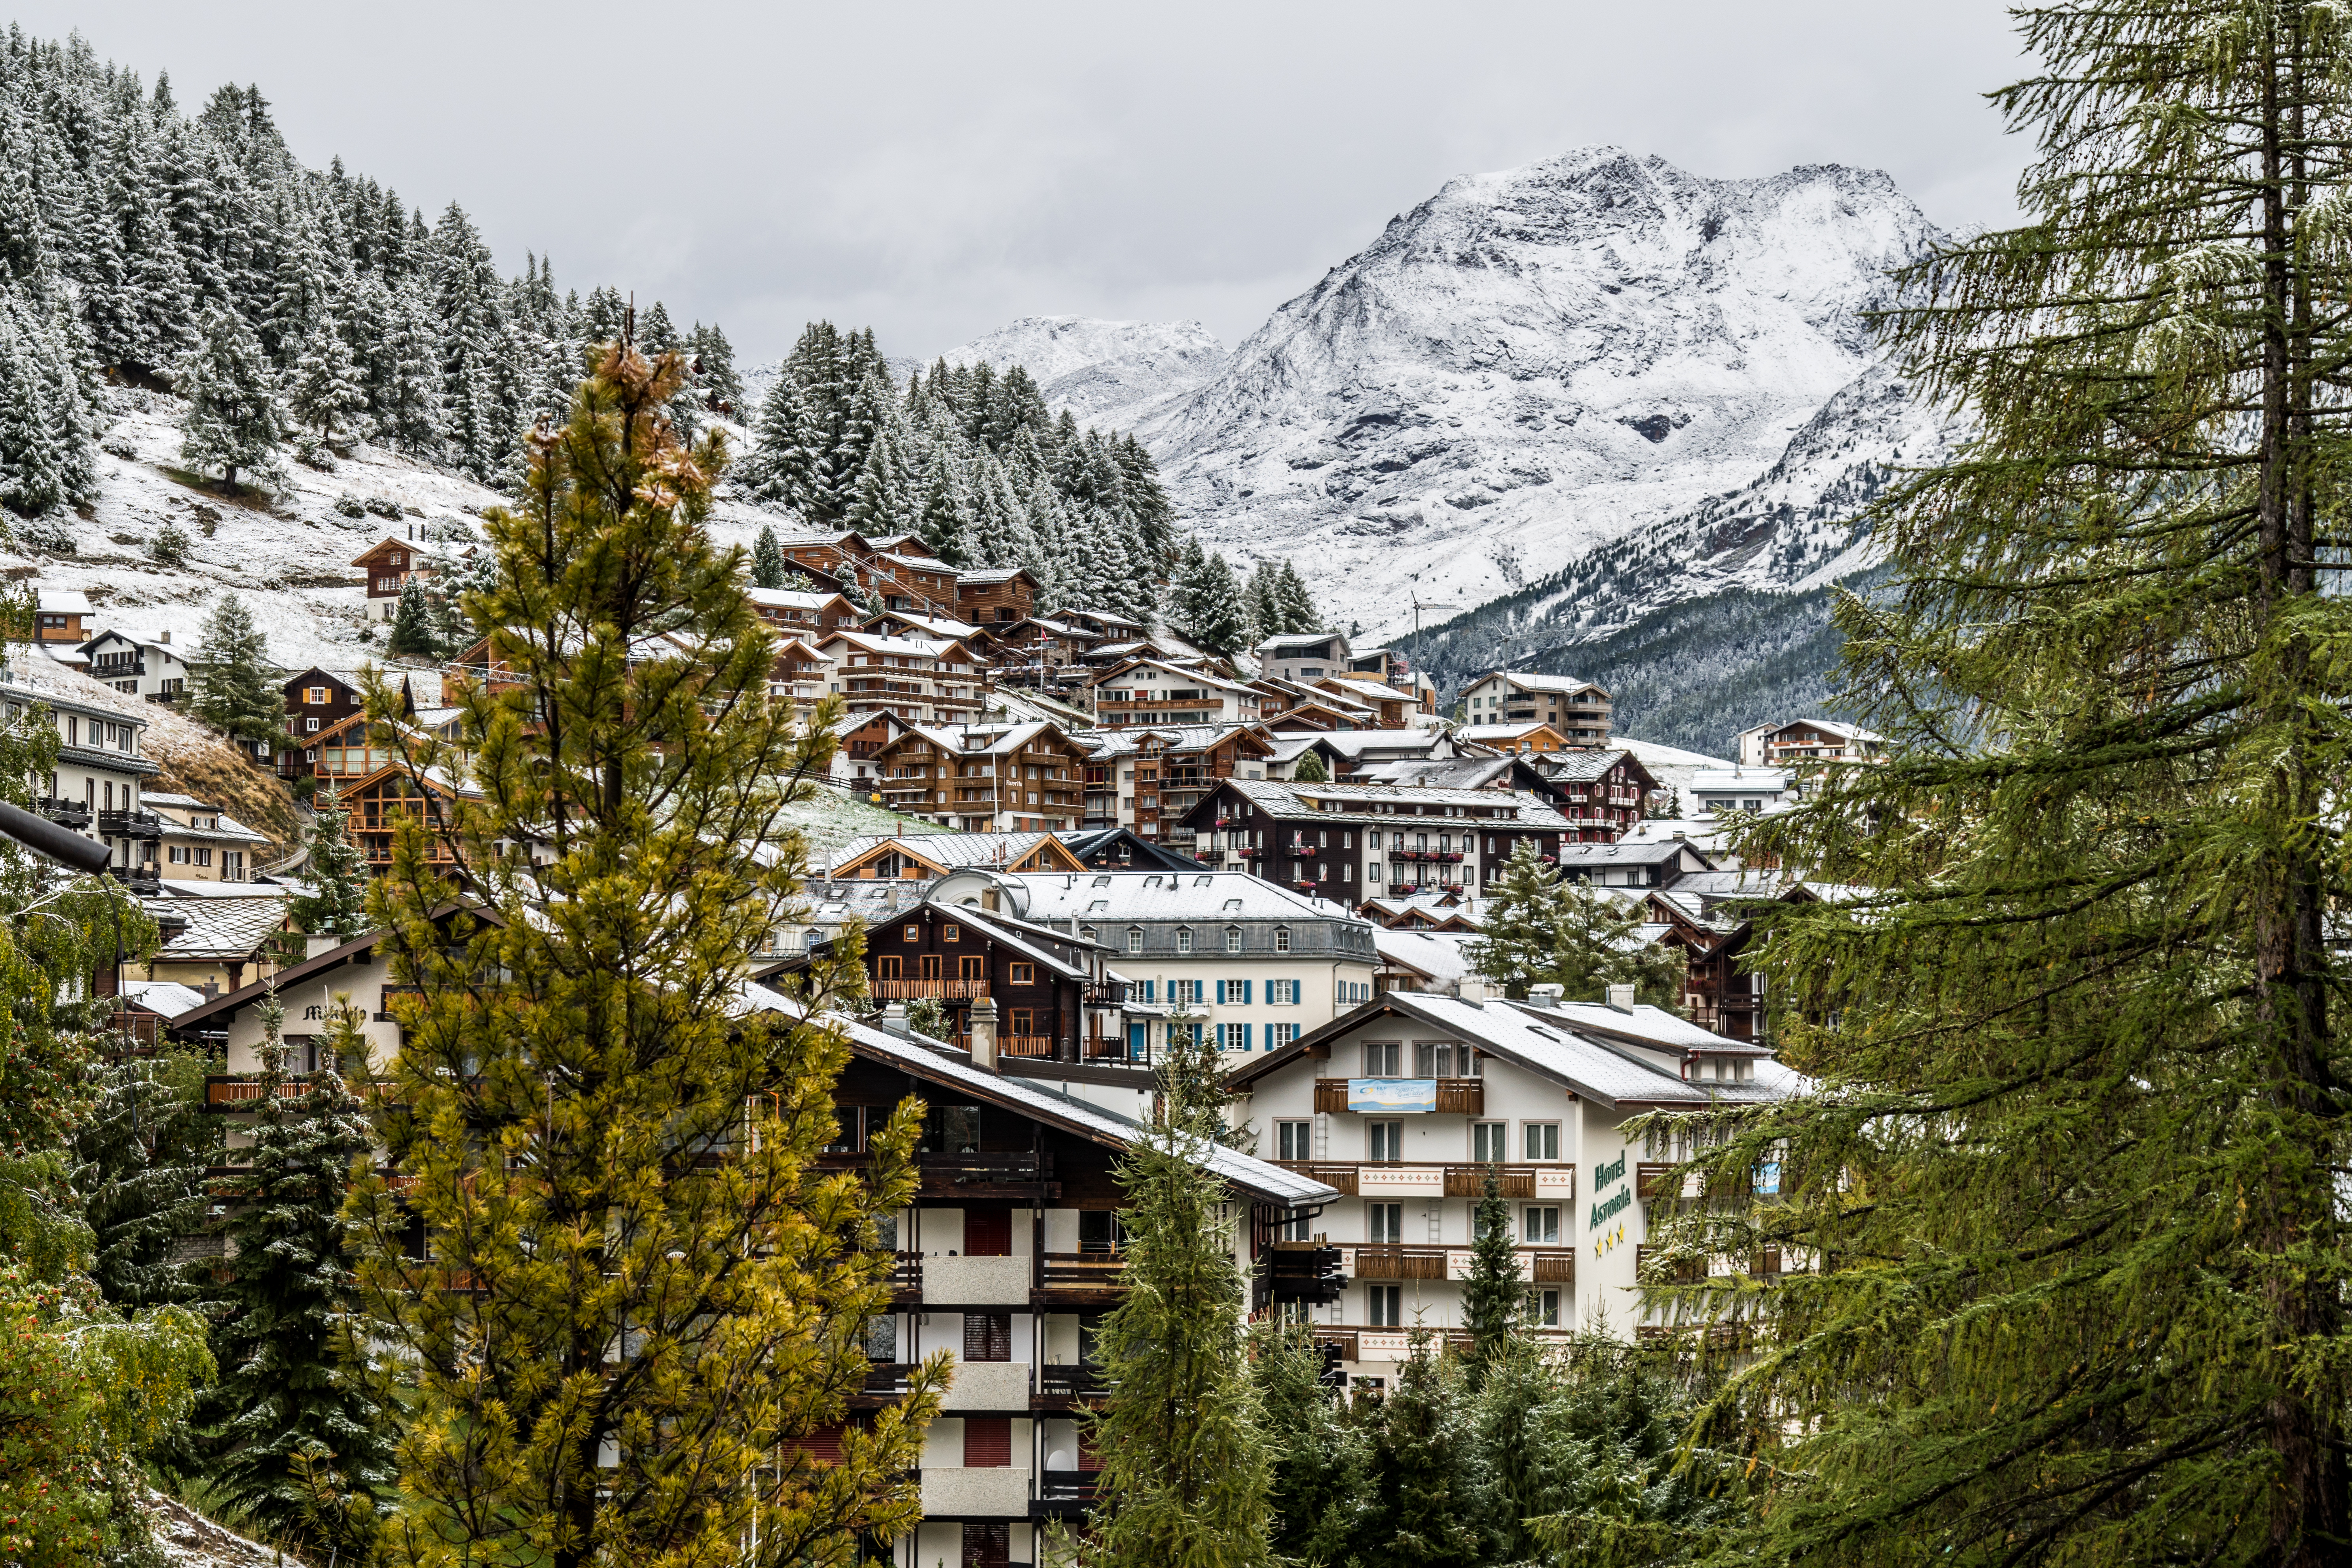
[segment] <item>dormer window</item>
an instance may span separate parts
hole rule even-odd
[[[1141,929],[1137,927],[1129,927],[1127,933],[1127,952],[1131,954],[1140,954],[1144,950],[1144,934]]]
[[[1193,950],[1193,934],[1189,928],[1179,928],[1177,934],[1177,952],[1181,954],[1190,954]]]
[[[1237,927],[1227,927],[1225,934],[1225,952],[1230,954],[1239,954],[1242,951],[1242,931]]]
[[[1288,953],[1291,950],[1291,932],[1287,927],[1277,927],[1274,934],[1274,942],[1275,951],[1278,953]]]

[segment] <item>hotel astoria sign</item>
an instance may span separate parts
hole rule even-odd
[[[1633,1199],[1631,1185],[1624,1185],[1591,1205],[1587,1230],[1597,1230],[1629,1206]],[[1599,1192],[1622,1181],[1626,1174],[1627,1158],[1622,1152],[1615,1162],[1594,1167],[1593,1186]]]

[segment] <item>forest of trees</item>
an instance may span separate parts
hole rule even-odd
[[[845,331],[821,321],[805,330],[754,419],[751,447],[734,478],[757,500],[787,507],[813,526],[851,528],[871,536],[916,532],[943,559],[960,567],[1026,567],[1038,581],[1044,608],[1079,605],[1147,619],[1163,615],[1181,634],[1210,652],[1229,656],[1276,632],[1310,629],[1318,623],[1309,595],[1293,569],[1266,562],[1246,583],[1222,559],[1182,534],[1153,460],[1131,433],[1081,428],[1067,409],[1055,416],[1024,368],[938,363],[898,387],[871,330]]]
[[[501,279],[475,222],[453,202],[433,223],[391,191],[335,163],[321,174],[294,161],[257,88],[222,87],[195,112],[183,111],[164,74],[147,88],[133,72],[98,61],[83,41],[38,42],[12,27],[0,43],[0,502],[28,516],[90,498],[96,479],[97,373],[175,387],[192,398],[191,461],[221,471],[247,463],[256,419],[216,416],[214,401],[253,364],[272,382],[260,420],[309,451],[340,433],[355,434],[500,487],[516,479],[520,436],[541,416],[562,418],[588,344],[618,336],[626,303],[615,289],[558,294],[548,260],[530,256],[519,277]],[[740,401],[730,345],[717,325],[678,328],[657,301],[637,315],[637,341],[650,351],[678,347],[699,362],[698,385],[675,412],[691,425],[698,406]]]

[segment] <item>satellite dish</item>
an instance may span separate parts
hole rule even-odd
[[[1057,1449],[1048,1450],[1045,1468],[1050,1470],[1066,1471],[1076,1468],[1075,1458],[1068,1449]]]

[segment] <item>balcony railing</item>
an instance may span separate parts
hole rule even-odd
[[[926,998],[955,999],[979,999],[989,995],[987,979],[929,979],[883,978],[871,982],[871,994],[883,1001]]]
[[[1100,1367],[1090,1363],[1045,1365],[1037,1369],[1039,1395],[1046,1398],[1071,1399],[1101,1396],[1108,1392],[1108,1382]]]
[[[1041,1287],[1048,1290],[1114,1291],[1123,1289],[1124,1257],[1113,1252],[1047,1253],[1043,1256],[1040,1267]]]
[[[1448,1278],[1448,1249],[1442,1246],[1423,1246],[1383,1244],[1359,1247],[1354,1249],[1354,1276],[1360,1279],[1387,1280],[1422,1279],[1440,1281]]]
[[[1051,1037],[1001,1035],[998,1039],[999,1055],[1024,1058],[1050,1058],[1055,1055],[1055,1039]]]
[[[34,807],[37,813],[61,826],[82,828],[89,826],[93,817],[93,808],[86,802],[56,797],[45,797],[35,801]]]
[[[109,810],[101,809],[98,814],[98,826],[100,833],[114,837],[143,839],[162,837],[163,823],[159,816],[152,812],[121,809]]]
[[[1437,1114],[1484,1115],[1484,1079],[1479,1078],[1439,1078],[1434,1080],[1434,1110]],[[1317,1079],[1315,1086],[1313,1110],[1319,1113],[1345,1112],[1349,1110],[1349,1086],[1351,1080],[1345,1079]],[[1384,1081],[1402,1081],[1402,1078]]]

